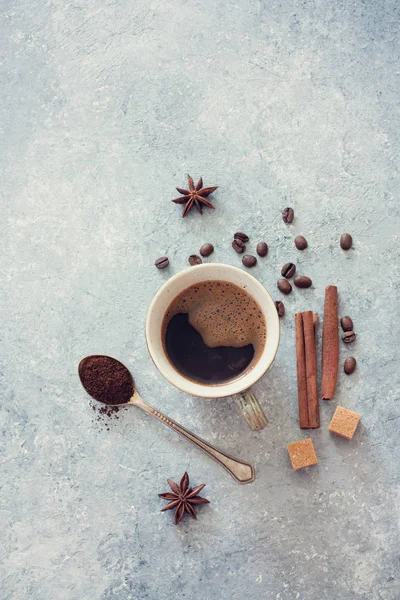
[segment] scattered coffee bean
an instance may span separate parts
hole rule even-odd
[[[343,250],[349,250],[352,246],[352,241],[353,243],[352,237],[350,234],[346,233],[343,233],[340,239],[340,245]]]
[[[246,248],[246,246],[244,242],[239,238],[235,238],[232,242],[232,247],[236,252],[240,254],[244,252]]]
[[[356,338],[356,333],[355,335],[354,331],[347,331],[343,334],[342,339],[342,341],[345,343],[350,343],[354,342]]]
[[[299,288],[308,288],[312,285],[312,281],[309,277],[305,276],[296,276],[294,279],[294,284]]]
[[[286,278],[292,278],[296,270],[296,266],[293,263],[289,262],[284,265],[281,270],[281,275],[285,277]]]
[[[166,257],[160,257],[154,263],[157,268],[160,269],[160,270],[165,268],[168,267],[169,263],[169,259]]]
[[[257,254],[261,257],[265,257],[268,253],[268,245],[264,242],[259,242],[257,245],[256,250]]]
[[[202,264],[202,259],[197,255],[191,255],[188,260],[191,266]]]
[[[344,372],[349,375],[353,373],[355,373],[354,372],[356,368],[356,359],[353,357],[347,357],[344,363]]]
[[[282,214],[282,218],[285,223],[290,223],[293,221],[294,217],[294,212],[293,208],[289,207],[287,207],[283,209]]]
[[[298,250],[303,250],[307,248],[308,246],[308,245],[307,241],[304,236],[298,235],[295,239],[294,241],[295,245]]]
[[[200,252],[201,256],[206,257],[210,256],[213,252],[214,250],[214,246],[210,243],[206,243],[200,248]]]
[[[277,283],[278,288],[282,293],[287,295],[288,294],[292,291],[292,287],[290,283],[290,282],[285,279],[279,279]]]
[[[236,232],[234,235],[234,239],[238,239],[245,243],[249,241],[249,238],[245,233],[241,232]]]
[[[352,331],[353,329],[353,323],[352,319],[348,316],[346,316],[341,319],[341,326],[343,330],[343,331],[347,332],[348,331]]]
[[[275,301],[276,308],[278,313],[279,317],[283,317],[285,313],[285,309],[284,304],[282,301]]]
[[[251,255],[245,255],[244,257],[243,255],[242,261],[243,265],[249,268],[251,268],[255,266],[257,262],[257,258],[255,256]]]

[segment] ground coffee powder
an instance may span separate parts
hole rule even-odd
[[[92,422],[97,425],[99,431],[105,429],[109,432],[112,425],[112,423],[120,418],[122,412],[127,410],[127,406],[114,406],[102,404],[96,401],[91,401],[89,405],[93,411],[93,415]]]
[[[120,362],[110,357],[101,355],[93,355],[82,360],[79,365],[79,374],[82,384],[88,393],[95,399],[100,402],[111,405],[115,405],[127,403],[134,394],[134,381],[128,369]]]

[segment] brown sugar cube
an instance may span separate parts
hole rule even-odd
[[[330,424],[329,429],[330,432],[346,439],[350,440],[352,439],[357,427],[360,420],[360,415],[352,411],[342,407],[338,406],[336,409]]]
[[[304,468],[310,466],[317,465],[318,461],[313,444],[311,437],[297,442],[290,443],[287,447],[292,465],[293,469],[296,470]]]

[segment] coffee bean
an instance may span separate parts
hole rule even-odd
[[[166,257],[160,257],[154,263],[157,268],[160,269],[160,270],[165,268],[168,267],[169,263],[169,259]]]
[[[275,304],[279,317],[283,317],[285,313],[285,307],[283,302],[281,301],[275,301]]]
[[[353,330],[353,323],[352,319],[348,316],[346,316],[341,319],[341,326],[343,330],[345,332]]]
[[[342,341],[345,343],[350,343],[354,342],[356,338],[356,333],[355,335],[354,331],[346,331],[342,336]]]
[[[246,246],[244,242],[240,239],[239,238],[235,238],[232,242],[232,247],[236,252],[240,254],[244,252],[246,248]]]
[[[249,241],[249,238],[245,233],[241,232],[236,232],[234,235],[234,239],[238,239],[245,243]]]
[[[255,266],[257,262],[257,258],[255,256],[251,255],[245,255],[244,257],[243,255],[242,261],[243,265],[249,268],[251,268]]]
[[[190,256],[189,256],[188,260],[191,266],[202,264],[202,259],[197,255],[192,255]]]
[[[290,283],[285,279],[279,279],[277,283],[278,289],[283,293],[287,295],[288,294],[292,291],[292,287]]]
[[[281,275],[285,277],[286,278],[292,278],[296,270],[296,266],[293,263],[289,262],[284,265],[281,270]]]
[[[289,207],[287,207],[283,209],[282,214],[282,218],[285,223],[290,223],[293,221],[294,217],[294,212],[293,208]]]
[[[343,250],[349,250],[352,246],[352,241],[353,243],[352,237],[350,234],[346,233],[343,233],[340,239],[340,245]]]
[[[214,250],[214,246],[210,243],[206,243],[200,248],[200,252],[201,256],[206,257],[210,256],[213,252]]]
[[[344,372],[349,375],[353,373],[355,373],[354,372],[356,368],[356,359],[353,357],[347,357],[344,363]]]
[[[299,288],[308,288],[312,285],[312,281],[309,277],[305,276],[296,276],[294,279],[294,284]]]
[[[259,242],[257,245],[256,250],[257,254],[261,257],[265,257],[268,253],[268,245],[264,242]]]
[[[295,245],[298,250],[303,250],[307,248],[308,246],[308,245],[307,241],[304,236],[298,235],[295,239],[294,241]]]

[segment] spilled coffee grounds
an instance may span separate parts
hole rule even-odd
[[[98,426],[100,431],[103,428],[109,431],[113,421],[119,420],[121,411],[126,411],[127,407],[112,406],[108,405],[103,405],[97,402],[91,401],[90,406],[94,412],[92,422]]]

